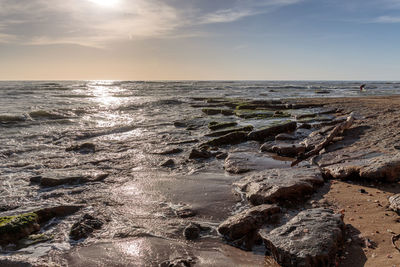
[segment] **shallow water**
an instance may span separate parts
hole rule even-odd
[[[264,256],[229,248],[221,241],[215,229],[220,222],[246,205],[232,190],[231,184],[242,176],[227,175],[223,170],[223,160],[207,160],[196,163],[187,160],[190,150],[198,140],[203,140],[209,122],[213,120],[237,121],[239,125],[253,125],[256,129],[281,119],[249,120],[219,115],[211,117],[204,115],[198,106],[205,103],[200,99],[213,98],[274,99],[308,97],[363,96],[398,94],[400,90],[400,82],[372,82],[367,84],[367,91],[360,93],[358,88],[361,82],[221,82],[152,82],[96,81],[39,82],[0,82],[0,211],[15,212],[45,204],[69,203],[84,204],[85,208],[81,213],[57,220],[44,227],[41,231],[55,235],[50,245],[41,244],[22,253],[29,255],[35,250],[40,257],[57,248],[53,259],[63,264],[81,265],[88,261],[103,261],[95,255],[104,250],[116,250],[120,246],[137,246],[142,247],[121,260],[138,259],[146,261],[150,265],[183,252],[202,260],[205,266],[221,262],[229,257],[236,266],[253,266],[268,265]],[[104,171],[110,174],[106,181],[45,188],[30,183],[29,178],[49,171],[64,173]],[[94,212],[103,216],[107,221],[106,226],[87,239],[76,242],[68,240],[68,232],[73,222],[84,212]],[[182,231],[189,221],[175,216],[176,209],[190,206],[197,214],[193,220],[212,228],[201,240],[194,244],[182,241]],[[81,153],[67,152],[66,148],[81,142],[92,142],[96,147],[96,153]],[[173,156],[155,154],[172,145],[185,151]],[[169,169],[160,167],[160,163],[171,157],[176,161],[176,167]],[[175,121],[185,121],[192,130],[174,126]],[[275,166],[279,165],[271,158],[265,164]],[[242,254],[250,257],[248,262],[243,262]],[[84,255],[85,260],[78,262],[79,256],[70,255]],[[246,143],[238,151],[247,151]],[[155,257],[154,253],[160,253],[159,258]],[[80,250],[81,245],[89,248]],[[207,264],[207,258],[214,258]],[[114,257],[121,255],[115,251]],[[92,260],[87,254],[94,255]],[[147,256],[141,256],[144,250]],[[122,265],[116,260],[115,265]]]

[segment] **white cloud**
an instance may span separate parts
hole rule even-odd
[[[0,41],[5,42],[14,42],[39,45],[52,44],[74,44],[99,47],[106,45],[108,41],[119,40],[125,40],[137,38],[189,36],[197,35],[192,30],[189,35],[180,29],[202,24],[234,22],[243,18],[271,11],[276,8],[296,3],[302,0],[222,0],[218,2],[211,0],[205,0],[201,2],[182,0],[118,0],[116,5],[100,5],[91,0],[17,0],[0,0]]]
[[[381,16],[373,20],[373,22],[378,23],[400,23],[400,16]]]

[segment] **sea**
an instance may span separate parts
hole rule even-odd
[[[231,99],[276,100],[306,98],[356,97],[394,95],[400,94],[400,82],[384,81],[367,82],[363,81],[99,81],[0,81],[0,216],[15,214],[49,205],[79,204],[84,207],[76,214],[53,219],[42,226],[40,232],[51,237],[49,241],[22,248],[13,246],[1,247],[0,258],[18,256],[30,261],[45,264],[52,262],[63,265],[76,266],[88,265],[93,266],[152,266],[169,259],[173,255],[193,257],[205,266],[258,266],[266,262],[263,253],[246,252],[223,243],[215,230],[220,222],[247,205],[240,194],[233,192],[232,183],[241,177],[227,174],[223,169],[223,162],[214,159],[195,162],[188,159],[188,154],[195,145],[205,139],[204,135],[208,130],[207,125],[212,121],[236,121],[239,125],[252,124],[255,128],[270,124],[270,119],[259,119],[247,120],[225,115],[207,116],[201,111],[206,99]],[[51,174],[64,175],[71,173],[94,173],[99,171],[108,173],[108,177],[102,181],[46,187],[33,182],[32,177]],[[195,210],[194,220],[211,229],[203,234],[201,243],[189,244],[182,238],[182,232],[189,219],[177,217],[177,211],[188,208]],[[82,215],[87,213],[99,217],[104,223],[103,227],[82,240],[70,240],[69,233],[71,227]],[[95,147],[95,151],[77,152],[67,148],[88,142]],[[162,151],[172,147],[182,149],[175,155],[162,155]],[[174,167],[162,167],[162,163],[169,159],[174,160]],[[360,84],[366,84],[364,91],[360,91]]]

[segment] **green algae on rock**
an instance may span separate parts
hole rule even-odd
[[[39,217],[36,213],[32,212],[30,213],[25,213],[20,215],[0,217],[0,243],[13,242],[21,238],[25,237],[34,232],[40,229],[39,223]]]

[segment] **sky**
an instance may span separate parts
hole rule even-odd
[[[93,80],[98,79],[121,80],[400,80],[400,0],[50,0],[0,0],[0,80]]]

